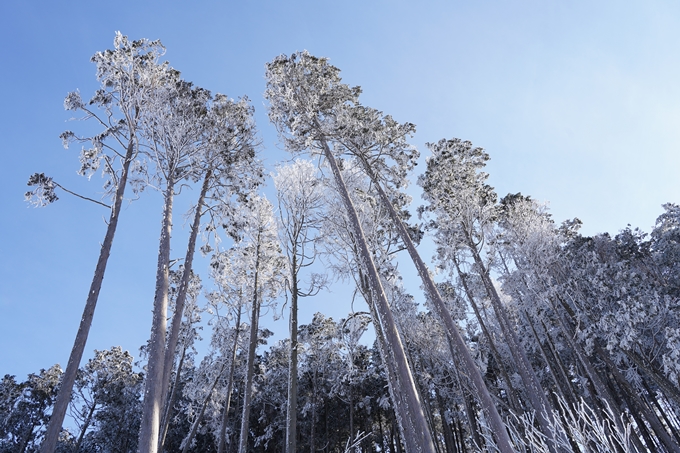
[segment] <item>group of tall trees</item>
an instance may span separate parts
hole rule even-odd
[[[220,452],[277,451],[504,452],[680,452],[680,207],[668,203],[650,235],[628,227],[616,235],[580,236],[578,219],[555,224],[545,206],[520,193],[498,199],[484,171],[488,153],[455,137],[428,144],[427,168],[418,178],[425,204],[418,209],[419,225],[411,218],[406,190],[420,154],[409,141],[416,127],[360,103],[361,88],[343,85],[338,68],[306,52],[279,56],[266,65],[266,92],[270,118],[295,162],[280,166],[273,178],[277,196],[274,204],[257,191],[263,176],[251,106],[246,98],[236,101],[192,85],[160,58],[165,50],[159,42],[133,41],[117,33],[113,49],[93,56],[101,86],[88,103],[76,92],[68,94],[64,106],[99,124],[104,131],[89,138],[65,131],[63,143],[82,142],[93,146],[81,152],[82,175],[102,170],[106,178],[104,202],[80,196],[106,206],[111,215],[76,340],[64,373],[57,365],[21,383],[7,375],[0,386],[0,451]],[[151,334],[142,351],[144,368],[135,372],[131,355],[117,348],[99,352],[83,367],[81,363],[127,185],[137,194],[150,186],[164,193]],[[337,279],[353,282],[366,307],[337,322],[318,312],[308,325],[297,325],[300,298],[313,297]],[[185,256],[178,270],[170,270],[173,202],[185,183],[199,187]],[[290,337],[257,354],[270,335],[258,319],[285,298],[290,324]],[[42,173],[30,177],[27,198],[39,206],[55,201],[61,185]],[[412,261],[422,282],[423,304],[404,287],[398,266],[409,266]],[[416,247],[426,233],[434,242],[437,280]],[[199,249],[210,258],[205,283],[192,265],[200,236],[207,241]],[[198,330],[206,321],[211,327],[209,352],[197,363]],[[359,341],[370,327],[376,336],[372,348]],[[63,428],[69,407],[73,426]]]

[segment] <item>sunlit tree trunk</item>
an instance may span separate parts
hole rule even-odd
[[[507,344],[516,363],[517,369],[526,389],[527,395],[536,414],[541,430],[547,437],[551,451],[556,452],[555,436],[560,433],[554,433],[551,427],[555,422],[552,412],[552,408],[538,379],[519,341],[503,305],[477,249],[468,237],[467,245],[476,266],[485,289],[495,313]]]
[[[184,262],[184,269],[176,299],[175,306],[168,339],[164,357],[163,387],[162,392],[164,403],[167,395],[172,367],[175,355],[185,304],[193,267],[193,261],[204,201],[212,175],[212,171],[208,170],[205,175],[198,201],[196,207]]]
[[[148,370],[145,382],[145,389],[138,449],[139,453],[156,453],[158,448],[159,432],[163,398],[164,355],[166,339],[168,302],[170,243],[172,227],[172,212],[174,196],[174,184],[172,173],[169,173],[165,192],[162,224],[158,257],[152,326],[148,362]]]
[[[66,369],[63,375],[62,380],[45,436],[41,448],[41,453],[53,453],[61,430],[66,411],[70,402],[73,388],[79,366],[82,358],[92,322],[117,226],[124,196],[130,166],[135,150],[135,141],[131,138],[128,144],[116,193],[114,203],[112,207],[104,240],[102,244],[93,279],[89,291],[82,317]]]
[[[521,413],[523,409],[517,398],[517,391],[513,386],[503,362],[502,358],[495,345],[496,341],[488,330],[484,319],[481,315],[479,308],[471,291],[468,284],[467,277],[462,271],[457,259],[454,257],[454,264],[458,273],[462,285],[467,298],[483,333],[487,339],[492,354],[497,363],[503,379],[508,387],[508,398],[511,407]]]
[[[598,346],[595,349],[597,354],[607,365],[610,371],[621,388],[629,397],[633,404],[631,409],[643,416],[650,426],[659,440],[669,452],[680,453],[680,447],[674,441],[666,429],[665,429],[655,413],[641,398],[621,374],[617,367],[608,356],[609,355]]]
[[[345,205],[346,209],[356,242],[359,248],[363,266],[366,271],[372,293],[389,351],[388,357],[395,361],[400,387],[394,392],[403,392],[408,408],[403,408],[398,415],[402,420],[404,432],[403,436],[409,453],[422,452],[432,453],[435,451],[432,438],[415,385],[391,311],[375,265],[371,257],[359,219],[335,159],[326,141],[322,139],[321,143],[325,157],[331,168],[341,197]]]

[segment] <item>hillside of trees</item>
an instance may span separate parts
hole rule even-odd
[[[82,143],[80,175],[102,174],[105,178],[103,198],[72,194],[109,209],[101,249],[69,361],[21,378],[5,374],[0,385],[0,453],[171,452],[448,452],[680,452],[680,205],[665,203],[651,233],[627,227],[615,235],[582,236],[578,218],[556,224],[545,205],[522,193],[499,196],[487,182],[487,151],[459,138],[447,138],[427,144],[426,169],[415,168],[420,153],[410,142],[416,127],[360,103],[361,88],[343,85],[338,68],[303,51],[267,62],[265,97],[269,115],[287,152],[271,178],[265,175],[250,99],[232,99],[191,84],[163,59],[164,49],[160,41],[130,40],[118,32],[113,48],[92,56],[101,86],[87,101],[77,92],[69,93],[63,105],[86,120],[88,135],[68,130],[61,135],[65,147]],[[123,203],[153,189],[164,194],[150,335],[137,357],[119,347],[98,351],[87,361],[82,360]],[[299,300],[314,297],[338,281],[351,284],[368,308],[335,320],[323,313],[324,300],[309,324],[298,324]],[[49,205],[70,192],[47,174],[30,175],[27,201],[38,206]],[[276,342],[259,320],[272,304],[285,297],[290,337]],[[189,218],[190,234],[186,245],[172,240],[175,198],[197,195]],[[399,270],[412,264],[418,272],[421,295],[408,293]],[[434,243],[435,257],[420,256],[420,241]],[[416,179],[423,199],[413,201],[406,188]],[[267,178],[277,195],[268,200],[262,188]],[[182,256],[171,256],[171,250],[187,250]]]

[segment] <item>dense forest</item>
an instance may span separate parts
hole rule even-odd
[[[106,180],[102,199],[73,194],[106,207],[111,212],[71,355],[64,370],[58,364],[22,379],[6,374],[0,384],[0,452],[317,452],[680,452],[680,205],[666,203],[651,233],[627,227],[615,235],[581,236],[579,219],[555,223],[545,205],[521,193],[497,196],[484,170],[490,155],[470,142],[455,138],[429,143],[424,172],[416,172],[419,152],[410,142],[416,127],[360,103],[361,88],[343,85],[338,68],[304,51],[267,62],[265,95],[269,117],[289,155],[269,179],[259,158],[260,145],[249,99],[231,99],[191,84],[163,59],[164,49],[159,41],[131,40],[117,33],[113,49],[92,56],[101,86],[87,101],[76,91],[67,95],[64,106],[87,122],[87,135],[67,130],[61,137],[65,147],[82,143],[80,175],[102,172]],[[143,196],[148,189],[164,194],[150,338],[137,357],[119,347],[98,351],[84,363],[86,344],[124,200]],[[298,324],[299,299],[316,296],[336,281],[350,282],[369,308],[333,320],[320,310],[308,325]],[[173,244],[173,250],[186,249],[185,256],[171,256],[174,202],[187,184],[195,187],[188,244]],[[290,338],[272,343],[270,331],[258,325],[265,310],[279,298],[285,298],[290,322]],[[26,200],[40,207],[53,203],[66,188],[46,174],[31,175]],[[415,265],[423,294],[409,294],[398,269]],[[434,243],[433,268],[417,247],[423,239]],[[406,189],[416,177],[423,201],[413,201]],[[268,178],[276,196],[268,200],[262,188]],[[207,355],[196,351],[200,341],[207,341]]]

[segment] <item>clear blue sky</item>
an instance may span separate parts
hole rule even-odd
[[[76,88],[87,98],[97,86],[90,55],[111,47],[116,29],[133,38],[161,39],[167,48],[167,60],[194,84],[234,97],[247,95],[254,103],[268,167],[286,158],[266,117],[263,101],[265,63],[277,55],[305,49],[318,56],[326,56],[342,70],[345,82],[364,87],[363,102],[419,127],[414,142],[425,156],[425,142],[454,137],[467,139],[491,153],[490,180],[500,195],[518,191],[549,202],[556,221],[579,216],[584,222],[583,233],[616,232],[629,223],[649,231],[664,202],[680,202],[680,4],[673,1],[546,2],[434,1],[423,2],[389,1],[325,1],[63,2],[5,0],[0,7],[0,130],[2,138],[3,176],[0,180],[0,374],[16,374],[20,378],[58,362],[65,365],[82,310],[105,227],[105,209],[66,196],[46,209],[28,208],[22,199],[30,173],[44,171],[62,184],[87,194],[96,194],[101,182],[96,175],[90,182],[76,175],[78,149],[64,150],[57,136],[64,130],[85,126],[67,122],[70,116],[63,108],[63,97]],[[150,192],[124,209],[87,350],[120,344],[134,354],[149,334],[161,205],[160,195]],[[325,302],[338,305],[338,292],[309,301],[301,322],[308,322],[315,309],[341,316],[348,308],[333,313]],[[177,211],[174,256],[184,255],[183,217]]]

